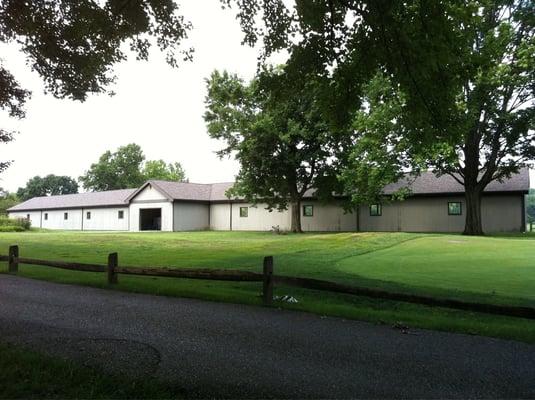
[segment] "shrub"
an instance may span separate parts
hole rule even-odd
[[[0,232],[22,232],[26,230],[22,226],[12,225],[0,225]]]
[[[19,232],[29,230],[31,226],[30,220],[23,218],[19,218],[13,219],[6,216],[0,216],[0,232]]]

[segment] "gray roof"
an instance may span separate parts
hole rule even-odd
[[[234,182],[230,182],[209,184],[204,184],[184,182],[177,182],[157,180],[150,180],[143,185],[128,197],[129,199],[133,198],[148,185],[151,184],[170,200],[181,200],[185,201],[189,200],[194,201],[228,201],[229,198],[224,193],[234,185]]]
[[[211,184],[203,184],[183,182],[176,182],[156,180],[150,180],[142,186],[139,190],[142,190],[146,185],[151,184],[158,189],[171,200],[182,200],[205,201],[210,201]]]
[[[416,177],[409,175],[395,183],[385,186],[383,193],[386,195],[392,194],[402,188],[407,186],[411,191],[411,193],[416,195],[435,194],[460,193],[464,193],[464,187],[449,175],[443,175],[438,177],[432,172],[424,172]],[[529,168],[523,168],[518,173],[513,175],[509,178],[505,178],[502,182],[496,181],[491,182],[484,191],[487,192],[523,192],[527,193],[529,190]]]
[[[120,206],[128,204],[124,200],[137,189],[122,189],[118,190],[95,192],[91,192],[75,194],[36,197],[14,206],[8,209],[8,211],[23,211],[47,209],[80,208],[85,207],[116,206]]]
[[[146,186],[151,184],[170,200],[217,202],[229,200],[225,192],[233,186],[233,182],[206,184],[152,180],[147,182],[138,189],[130,189],[41,197],[33,198],[8,209],[8,211],[23,211],[49,209],[73,208],[127,205],[129,201]],[[416,177],[408,175],[396,183],[385,186],[383,193],[389,195],[404,187],[408,187],[414,195],[422,195],[463,193],[465,188],[447,174],[437,178],[433,172],[425,172]],[[529,170],[526,168],[501,182],[494,181],[486,188],[485,192],[522,192],[527,193],[529,189]],[[305,197],[313,197],[313,191],[307,191]]]

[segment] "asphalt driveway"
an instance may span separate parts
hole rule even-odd
[[[391,327],[274,309],[127,293],[38,281],[1,274],[0,279],[0,340],[24,345],[52,354],[77,360],[83,363],[134,376],[153,376],[176,383],[190,396],[266,398],[273,397],[310,398],[400,397],[437,398],[535,398],[535,345],[481,337],[411,329],[409,335]]]

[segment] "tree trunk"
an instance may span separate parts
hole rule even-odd
[[[481,209],[481,192],[478,188],[473,188],[465,187],[466,212],[466,216],[465,227],[463,234],[466,235],[483,235],[484,233],[482,228]]]
[[[301,222],[301,218],[300,207],[301,203],[300,200],[298,200],[291,203],[291,231],[295,233],[302,233]]]

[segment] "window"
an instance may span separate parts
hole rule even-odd
[[[118,219],[123,219],[124,217],[124,212],[123,210],[119,210],[118,213]]]
[[[242,218],[248,217],[248,207],[240,207],[240,217],[244,217]]]
[[[370,207],[370,216],[381,216],[382,214],[382,209],[381,204],[371,204]]]
[[[87,211],[89,212],[86,212],[86,219],[89,220],[91,219],[91,212]]]
[[[48,220],[48,213],[44,213],[44,220]]]
[[[462,206],[461,202],[448,202],[448,215],[462,215]]]
[[[29,220],[30,220],[30,214],[27,214],[26,218]]]
[[[311,205],[304,205],[303,208],[303,216],[308,217],[312,217],[313,215],[313,206]]]
[[[64,214],[64,220],[68,220],[68,214],[66,211]]]

